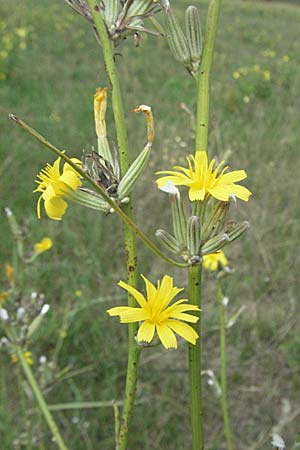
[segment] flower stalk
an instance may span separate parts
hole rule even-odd
[[[17,345],[15,347],[15,351],[22,367],[24,373],[28,381],[35,396],[37,402],[51,431],[57,445],[60,450],[68,450],[67,446],[66,446],[55,422],[44,399],[42,394],[31,369],[28,364],[22,350],[22,348]]]
[[[196,134],[195,151],[207,151],[208,143],[209,108],[210,94],[210,76],[215,44],[215,40],[221,0],[210,0],[208,10],[205,28],[204,44],[201,62],[198,75],[197,90]],[[191,417],[193,441],[193,450],[204,450],[204,442],[202,418],[202,398],[201,375],[201,317],[196,326],[196,330],[199,336],[195,346],[189,345],[189,373],[191,408]],[[201,309],[201,280],[202,264],[197,264],[189,268],[189,299],[192,304],[197,304]]]
[[[227,399],[227,371],[226,332],[224,308],[223,300],[224,298],[221,282],[220,278],[217,282],[217,295],[219,314],[219,325],[220,341],[221,363],[221,403],[223,418],[223,422],[224,432],[227,444],[227,450],[233,450],[232,439],[229,416],[228,412]]]
[[[201,324],[200,320],[195,324],[193,326],[199,337],[195,345],[189,344],[189,373],[190,395],[191,414],[193,450],[204,450],[204,443],[202,417],[202,398],[201,375]],[[201,308],[201,290],[202,268],[202,264],[196,264],[188,269],[188,282],[189,302],[193,305],[195,305]]]

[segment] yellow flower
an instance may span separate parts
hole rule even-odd
[[[175,185],[180,185],[189,187],[189,197],[191,201],[199,200],[203,201],[206,196],[210,195],[221,201],[227,201],[233,196],[248,202],[251,192],[243,186],[234,183],[240,181],[247,177],[245,170],[238,170],[224,174],[228,166],[226,166],[219,172],[225,161],[222,161],[214,170],[215,159],[212,160],[208,167],[208,161],[206,151],[197,151],[195,156],[187,157],[188,164],[189,168],[185,168],[178,166],[173,167],[180,171],[166,171],[156,172],[159,174],[166,174],[167,176],[158,179],[157,182],[159,188],[163,187],[168,181]],[[193,162],[194,170],[192,166]]]
[[[60,172],[60,162],[61,158],[59,157],[52,166],[49,164],[40,172],[36,181],[39,185],[33,192],[42,192],[42,194],[39,198],[37,205],[37,214],[40,219],[40,203],[43,198],[44,202],[44,205],[47,215],[54,220],[60,220],[64,214],[68,205],[65,200],[63,200],[65,188],[70,188],[75,191],[82,184],[80,180],[80,176],[68,163],[64,163],[62,175]],[[80,167],[81,167],[81,161],[75,158],[70,159]]]
[[[263,76],[266,81],[269,81],[271,79],[271,75],[270,71],[267,70],[263,72]]]
[[[240,77],[240,72],[236,71],[235,71],[232,76],[233,76],[234,79],[239,79]]]
[[[182,304],[188,300],[182,299],[170,304],[174,297],[183,290],[173,286],[173,278],[165,274],[161,282],[158,281],[157,288],[147,279],[142,276],[146,286],[147,297],[123,281],[118,282],[119,286],[128,291],[136,300],[140,307],[116,307],[112,308],[107,311],[110,316],[115,316],[119,315],[121,323],[143,322],[138,330],[137,341],[151,343],[156,330],[160,340],[165,348],[177,348],[177,341],[174,332],[181,336],[190,343],[195,344],[198,335],[192,327],[183,321],[192,323],[196,323],[200,318],[186,313],[186,311],[199,311],[198,305]]]
[[[216,253],[211,254],[203,256],[203,265],[206,270],[214,271],[218,269],[219,264],[224,267],[228,265],[228,261],[223,251],[221,250]]]
[[[5,303],[8,297],[8,293],[7,291],[4,291],[0,292],[0,304],[3,303]]]
[[[46,251],[52,247],[53,245],[52,241],[49,237],[45,237],[39,242],[35,244],[34,245],[34,249],[36,253],[42,253]]]
[[[25,351],[24,353],[24,357],[28,365],[33,365],[32,353],[29,351]],[[12,354],[11,357],[11,359],[13,363],[17,363],[19,359],[17,355],[16,354]]]

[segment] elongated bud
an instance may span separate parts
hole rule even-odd
[[[202,235],[202,239],[204,242],[208,239],[211,238],[220,233],[223,228],[229,208],[230,204],[229,202],[224,202],[218,201],[216,205],[213,208],[210,214],[205,222],[203,226]]]
[[[92,191],[82,188],[78,189],[75,191],[69,188],[68,188],[66,184],[64,188],[63,186],[59,191],[59,193],[63,194],[67,199],[82,206],[92,209],[101,211],[106,213],[110,212],[111,206],[102,198],[97,194]]]
[[[151,150],[151,146],[147,145],[132,164],[123,177],[120,182],[118,186],[117,192],[118,196],[121,200],[125,197],[127,197],[131,192],[135,183],[142,173],[146,166]]]
[[[172,214],[173,226],[174,234],[177,240],[182,246],[187,247],[187,221],[186,212],[182,201],[179,195],[170,195]]]
[[[162,229],[160,229],[155,232],[155,235],[159,242],[168,250],[173,253],[178,254],[179,252],[179,246],[177,240],[171,234],[166,231]]]
[[[185,21],[186,23],[186,32],[187,40],[191,56],[193,62],[200,63],[202,48],[201,24],[199,13],[197,8],[193,6],[189,6],[186,11]]]
[[[177,60],[186,66],[189,66],[191,63],[191,57],[188,45],[187,40],[180,26],[172,12],[170,8],[166,10],[166,26],[168,34],[168,42],[172,53],[176,60]]]
[[[28,338],[32,336],[35,333],[42,323],[45,316],[49,310],[50,306],[48,304],[44,304],[42,308],[40,313],[31,323],[28,328],[27,336]]]
[[[140,16],[147,12],[153,4],[153,0],[136,0],[134,1],[133,1],[129,8],[126,16],[129,17]]]
[[[187,245],[191,255],[194,256],[199,256],[200,251],[201,231],[200,219],[196,216],[191,216],[188,221],[187,226]]]
[[[113,158],[109,146],[107,138],[106,126],[106,122],[105,118],[106,116],[107,102],[107,88],[97,88],[94,97],[94,110],[95,128],[98,139],[98,153],[106,160],[110,162],[113,167],[114,164]]]
[[[242,222],[230,224],[227,225],[225,229],[227,235],[228,235],[230,243],[231,242],[232,242],[241,236],[249,227],[249,222],[247,221],[242,221]]]
[[[201,253],[203,256],[208,254],[215,253],[225,246],[226,244],[230,242],[230,240],[227,234],[223,233],[210,239],[203,245],[201,249]]]
[[[150,106],[145,105],[141,105],[134,108],[133,111],[134,112],[138,113],[142,112],[144,113],[146,118],[147,132],[147,144],[151,146],[153,142],[154,136],[154,123],[152,111]]]
[[[106,24],[109,30],[113,25],[114,25],[118,17],[119,13],[119,0],[103,0],[104,6],[104,19]]]

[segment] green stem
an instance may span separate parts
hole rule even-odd
[[[119,80],[114,60],[113,45],[109,38],[104,21],[100,13],[97,0],[87,0],[100,40],[105,64],[110,84],[112,95],[112,105],[118,144],[118,148],[121,176],[125,174],[129,166],[127,131],[126,126]],[[134,403],[136,392],[138,365],[140,350],[137,346],[135,341],[135,337],[138,327],[137,323],[128,324],[128,358],[124,404],[118,440],[118,450],[126,450],[127,446],[129,429],[132,416]],[[136,288],[138,287],[138,279],[137,256],[135,229],[134,231],[128,222],[124,227],[124,239],[126,255],[127,276],[129,285]],[[123,209],[126,216],[133,222],[134,218],[133,207],[131,198],[129,202]],[[130,295],[128,295],[128,306],[132,307],[136,306],[136,300]]]
[[[230,423],[228,412],[227,399],[227,387],[226,364],[226,333],[225,320],[223,299],[224,297],[220,280],[218,280],[217,285],[217,294],[219,313],[219,323],[220,339],[221,361],[221,404],[223,417],[224,427],[224,433],[226,438],[227,446],[227,450],[233,450]]]
[[[93,188],[111,207],[122,220],[126,224],[132,229],[132,232],[138,236],[152,252],[170,264],[180,268],[184,268],[188,267],[188,264],[175,261],[163,254],[160,250],[137,226],[134,222],[128,215],[126,212],[131,208],[131,205],[126,205],[127,209],[123,209],[109,197],[103,189],[82,169],[76,164],[61,150],[60,150],[51,143],[48,140],[18,117],[12,114],[8,116],[24,130],[70,165],[73,169],[85,179]]]
[[[201,372],[201,314],[199,320],[194,326],[195,329],[199,336],[196,345],[189,344],[189,375],[190,391],[191,413],[193,450],[203,450],[204,448],[203,428],[202,419],[202,405]],[[201,307],[201,285],[202,265],[198,264],[190,267],[188,272],[189,278],[188,288],[189,292],[189,302],[194,305]]]
[[[19,396],[20,400],[23,419],[24,424],[24,428],[26,432],[26,446],[27,450],[30,450],[30,445],[29,438],[30,434],[28,424],[27,411],[26,400],[24,391],[22,383],[21,370],[19,366],[17,368],[17,377]]]
[[[23,351],[20,347],[16,345],[15,348],[18,358],[20,362],[25,375],[30,385],[35,396],[40,409],[43,414],[46,421],[51,431],[57,445],[60,450],[68,450],[61,436],[57,426],[51,414],[45,401],[31,369],[27,363],[26,359],[24,356]]]
[[[206,21],[204,41],[204,45],[201,63],[198,76],[198,92],[197,107],[196,130],[196,151],[200,151],[204,150],[207,151],[208,141],[209,110],[210,94],[210,77],[214,51],[217,26],[221,0],[210,0]]]

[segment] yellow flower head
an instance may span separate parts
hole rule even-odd
[[[59,157],[52,166],[49,163],[39,174],[36,181],[39,185],[33,192],[41,192],[42,194],[39,198],[37,205],[37,214],[40,219],[40,203],[43,198],[45,210],[49,218],[56,220],[60,220],[64,214],[68,205],[63,198],[65,194],[64,193],[66,188],[70,188],[75,191],[82,184],[80,180],[80,175],[67,163],[64,164],[62,174],[60,172],[60,162],[61,158]],[[81,168],[81,161],[76,158],[72,158],[71,160]]]
[[[203,264],[204,268],[208,270],[213,271],[217,270],[219,266],[219,264],[223,267],[227,266],[228,265],[228,261],[223,251],[221,250],[216,253],[211,254],[203,256]]]
[[[35,244],[34,245],[34,251],[37,253],[42,253],[46,251],[52,247],[53,245],[52,241],[49,237],[45,237],[39,242]]]
[[[233,196],[248,202],[251,192],[243,186],[234,183],[240,181],[247,177],[245,170],[238,170],[224,174],[228,167],[227,165],[221,170],[224,164],[223,160],[215,169],[215,159],[212,160],[208,166],[207,152],[203,151],[197,151],[195,156],[187,157],[188,167],[174,166],[179,171],[166,171],[156,172],[159,174],[166,174],[166,176],[158,179],[157,182],[159,188],[163,187],[169,182],[178,186],[180,185],[189,187],[189,197],[191,201],[199,200],[202,201],[209,195],[210,195],[221,201],[228,201]]]
[[[29,351],[25,351],[23,354],[27,364],[29,365],[33,365],[32,353]],[[18,356],[16,354],[12,354],[11,357],[12,362],[16,364],[19,360]]]
[[[121,323],[143,322],[138,330],[137,341],[151,343],[156,330],[160,340],[165,348],[177,348],[176,333],[192,344],[195,344],[198,337],[197,333],[191,326],[184,322],[196,323],[199,319],[199,317],[185,313],[188,311],[199,311],[198,306],[184,303],[187,299],[182,299],[170,304],[174,297],[183,290],[173,286],[173,278],[165,274],[161,282],[158,281],[157,288],[147,279],[142,276],[146,286],[146,297],[134,288],[122,281],[118,282],[119,286],[128,291],[136,300],[140,307],[116,307],[112,308],[107,311],[110,316],[115,316],[119,315]]]

